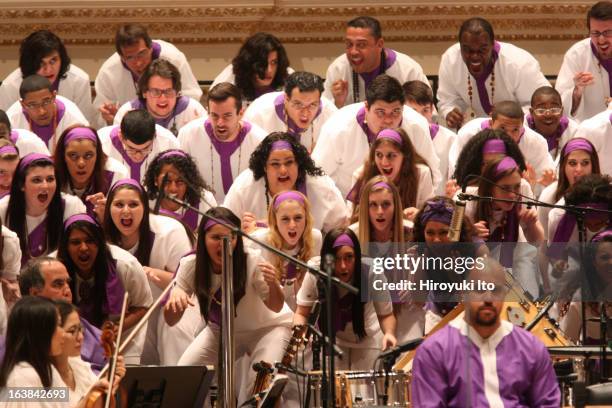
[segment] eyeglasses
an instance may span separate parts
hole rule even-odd
[[[48,99],[44,99],[41,103],[32,102],[25,105],[25,108],[30,111],[34,111],[39,109],[41,108],[45,108],[54,103],[55,99],[56,98],[46,98]]]
[[[305,105],[298,101],[291,101],[290,104],[291,107],[296,110],[301,111],[307,110],[308,112],[312,113],[316,112],[319,108],[320,104],[319,102],[315,102],[308,105]]]
[[[77,337],[80,333],[83,333],[83,327],[80,325],[72,327],[69,329],[65,330],[65,333],[69,334],[73,337]]]
[[[149,53],[152,51],[149,47],[145,49],[141,50],[135,54],[130,56],[122,56],[123,60],[126,62],[130,62],[147,58]]]
[[[146,91],[151,97],[158,98],[163,95],[169,98],[177,97],[178,91],[172,88],[164,89],[151,88]]]
[[[562,108],[547,108],[549,109],[541,108],[535,108],[537,109],[533,109],[534,114],[539,115],[537,116],[549,115],[553,115],[557,116],[562,114],[563,110]]]
[[[125,152],[132,155],[137,155],[139,154],[145,156],[152,152],[153,144],[152,141],[147,147],[139,149],[130,147],[123,142],[122,142]]]
[[[606,30],[602,32],[596,31],[592,31],[590,32],[590,36],[594,38],[598,38],[603,35],[606,38],[612,38],[612,29],[610,30]]]

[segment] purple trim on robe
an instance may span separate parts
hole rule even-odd
[[[386,69],[388,69],[395,63],[397,56],[394,50],[385,47],[385,62],[384,66],[386,68],[383,70],[382,64],[381,64],[371,72],[363,73],[358,74],[364,80],[365,86],[366,91],[374,79],[378,76],[385,73]]]
[[[54,135],[56,130],[53,126],[55,124],[57,125],[62,119],[65,113],[66,109],[64,103],[58,99],[55,100],[56,108],[56,117],[49,125],[45,126],[40,126],[30,120],[29,116],[26,109],[22,107],[22,111],[28,122],[31,122],[31,131],[35,134],[48,145],[49,141]]]
[[[556,131],[550,136],[541,135],[546,139],[548,146],[548,151],[550,152],[558,148],[561,137],[568,127],[569,125],[569,120],[566,116],[562,116]],[[527,123],[529,127],[533,130],[537,132],[534,120],[531,114],[528,114],[526,118]]]
[[[283,92],[276,97],[274,101],[274,105],[275,111],[279,119],[284,123],[285,121],[285,108],[284,104],[285,100],[285,93]],[[303,129],[298,126],[287,114],[286,117],[287,121],[288,133],[295,137],[297,141],[301,143],[301,134],[308,129]],[[313,119],[313,121],[321,114],[322,110],[322,106],[323,102],[321,100],[318,109]]]
[[[606,71],[608,75],[609,83],[609,91],[612,96],[612,59],[601,59],[597,52],[595,45],[594,45],[591,40],[590,44],[592,53],[596,58],[600,64]]]
[[[455,327],[448,325],[432,335],[418,348],[413,364],[411,390],[412,405],[424,408],[443,407],[489,407],[485,391],[483,363],[479,347]],[[512,331],[503,337],[495,349],[497,375],[499,383],[499,395],[505,407],[521,408],[532,407],[552,408],[560,406],[560,391],[550,357],[545,347],[539,339],[519,327],[514,327]]]
[[[161,51],[161,46],[158,42],[152,41],[152,45],[151,46],[152,52],[151,61],[158,59],[160,55]],[[137,84],[139,78],[136,74],[131,71],[120,55],[120,60],[122,65],[130,74],[135,84]]]
[[[347,324],[352,322],[352,307],[354,295],[348,292],[344,297],[339,298],[337,288],[333,287],[333,293],[335,301],[336,301],[333,313],[334,314],[333,319],[334,329],[335,333],[345,330]]]
[[[363,131],[366,135],[368,140],[368,144],[371,145],[376,138],[376,134],[373,133],[370,129],[365,121],[366,112],[365,107],[360,108],[358,112],[357,111],[356,119],[359,125]]]
[[[434,123],[430,123],[429,126],[430,136],[433,141],[437,135],[439,131],[440,127],[438,124]]]
[[[18,134],[20,133],[15,130],[11,130],[10,137],[9,135],[10,141],[14,144],[16,144],[18,139],[19,139],[20,135]]]
[[[500,263],[505,267],[511,268],[513,264],[513,255],[515,246],[518,239],[518,229],[519,225],[518,210],[515,206],[512,210],[506,213],[506,222],[503,228],[497,227],[490,236],[487,241],[487,245],[492,251],[496,246],[501,244],[500,259]]]
[[[83,329],[83,341],[81,347],[81,358],[85,361],[91,364],[92,371],[96,374],[103,368],[106,362],[106,359],[104,355],[104,350],[100,343],[101,330],[88,322],[85,318],[81,317],[80,322]]]
[[[154,118],[156,124],[168,129],[171,121],[176,118],[176,116],[180,114],[186,110],[189,104],[189,98],[185,96],[179,96],[176,100],[176,104],[174,109],[168,117],[162,118]],[[132,109],[137,110],[142,109],[146,110],[146,104],[138,98],[130,102]]]
[[[111,143],[120,154],[128,166],[130,171],[130,178],[139,182],[141,181],[141,166],[145,159],[143,159],[143,162],[137,163],[133,161],[128,155],[124,148],[119,135],[119,126],[115,126],[110,133]]]
[[[47,250],[47,215],[45,219],[32,230],[28,235],[28,254],[22,254],[21,263],[23,267],[30,258],[35,258],[45,254]],[[65,199],[61,197],[61,212],[64,213],[65,205]]]
[[[191,230],[195,232],[198,226],[198,220],[199,214],[195,211],[189,208],[186,209],[182,214],[172,211],[160,208],[159,213],[164,215],[169,216],[181,221],[188,226]],[[196,199],[189,202],[190,206],[197,208],[199,207],[199,203]]]
[[[117,271],[116,260],[111,257],[107,262],[107,278],[105,283],[106,295],[106,301],[104,305],[102,305],[102,313],[106,315],[119,315],[121,312],[125,290]],[[93,320],[93,313],[94,303],[84,303],[81,298],[78,305],[81,315],[88,320]],[[91,291],[93,291],[94,287],[91,287]]]
[[[493,71],[495,63],[499,57],[500,45],[497,41],[495,41],[491,57],[491,61],[484,70],[478,77],[474,77],[476,84],[479,97],[482,107],[485,113],[490,114],[492,110],[492,104],[489,98],[488,92],[486,88],[486,81]]]
[[[242,122],[242,126],[240,132],[234,140],[230,142],[223,142],[217,139],[209,119],[206,119],[204,126],[206,132],[213,146],[219,155],[219,159],[221,164],[221,173],[224,192],[226,195],[233,182],[233,178],[231,170],[231,156],[240,146],[251,129],[251,124],[248,122]],[[212,156],[209,160],[213,160]]]

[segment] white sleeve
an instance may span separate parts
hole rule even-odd
[[[452,46],[442,55],[439,70],[439,81],[437,93],[438,103],[438,110],[444,122],[445,122],[447,114],[457,107],[461,112],[465,112],[466,108],[466,104],[461,95],[457,91],[454,81],[454,71],[458,68],[451,64],[449,55],[452,51]]]
[[[431,198],[435,195],[433,186],[432,182],[432,178],[430,168],[424,165],[417,165],[417,171],[419,172],[418,189],[416,199],[415,207],[420,209],[425,202],[427,200]]]
[[[65,205],[63,217],[64,221],[71,216],[77,214],[82,214],[87,212],[86,208],[82,201],[78,197],[68,194],[62,193],[62,195],[65,200]]]
[[[126,113],[132,110],[132,107],[131,102],[127,101],[129,102],[124,103],[118,110],[114,118],[113,123],[114,126],[118,126],[120,125],[122,120]]]
[[[301,306],[310,307],[318,300],[317,279],[312,273],[308,272],[304,277],[302,284],[298,292],[296,300],[297,305]]]
[[[1,274],[2,278],[10,280],[16,280],[19,275],[21,267],[21,259],[22,255],[19,238],[14,233],[3,226],[2,229],[3,244],[2,259],[4,269]]]
[[[180,62],[177,66],[181,76],[181,91],[182,95],[190,97],[196,100],[196,101],[200,101],[203,93],[184,54],[177,49],[178,54],[177,57],[180,58]],[[178,62],[175,58],[175,62]]]
[[[324,219],[322,223],[322,231],[328,232],[329,231],[336,227],[340,227],[346,223],[347,211],[344,198],[329,176],[321,176],[321,183],[323,188],[315,193],[324,195],[323,199],[321,200],[322,204],[326,206],[325,210],[326,214],[316,214],[319,216],[324,216]]]
[[[572,117],[582,117],[585,104],[584,103],[584,94],[580,101],[580,102],[573,115],[570,114],[573,108],[572,100],[573,100],[572,96],[574,88],[574,75],[582,69],[576,64],[577,60],[575,59],[571,48],[564,54],[563,62],[556,80],[555,85],[556,90],[560,93],[565,114]]]
[[[311,156],[315,163],[323,169],[328,176],[332,177],[339,167],[339,159],[342,159],[343,151],[333,150],[339,147],[337,143],[334,143],[337,138],[338,128],[337,124],[335,122],[336,115],[332,115],[322,127],[319,137],[312,152]]]
[[[521,60],[521,65],[514,70],[516,76],[517,82],[515,85],[515,95],[519,104],[523,107],[530,106],[531,102],[531,97],[536,89],[543,86],[550,86],[550,84],[541,71],[540,65],[537,59],[525,50],[521,50],[523,55],[519,56]]]
[[[153,302],[152,294],[150,288],[146,275],[142,266],[134,256],[132,259],[124,259],[118,260],[117,267],[120,268],[120,262],[124,268],[122,275],[124,286],[129,295],[129,301],[128,303],[130,307],[149,307]]]
[[[195,290],[194,281],[195,283],[195,272],[196,258],[194,254],[190,256],[186,256],[180,259],[179,265],[177,269],[176,278],[176,283],[177,287],[183,290],[189,295],[193,294]]]
[[[181,225],[169,232],[165,238],[164,244],[162,249],[166,252],[166,264],[164,269],[167,271],[172,272],[176,271],[179,265],[179,262],[182,257],[192,250],[192,245],[183,226]]]
[[[548,218],[548,235],[547,239],[550,246],[553,242],[553,239],[560,221],[564,214],[563,210],[557,208],[553,208],[549,213]]]
[[[94,85],[96,93],[96,96],[94,100],[94,108],[99,109],[102,104],[109,102],[115,103],[119,102],[113,86],[112,77],[112,73],[109,68],[114,64],[107,64],[113,56],[112,56],[104,62],[96,77]]]
[[[432,183],[435,189],[438,186],[442,179],[440,171],[440,160],[437,155],[433,143],[429,134],[429,129],[414,123],[410,130],[409,135],[418,154],[424,159],[431,170],[432,178]]]
[[[244,189],[241,184],[240,175],[234,182],[228,191],[224,199],[222,206],[227,208],[231,210],[235,215],[241,219],[246,209],[244,205],[243,192]]]

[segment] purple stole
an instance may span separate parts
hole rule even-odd
[[[440,126],[436,123],[430,123],[429,126],[430,136],[432,140],[434,140],[438,133]]]
[[[84,336],[81,348],[81,358],[85,361],[91,364],[92,371],[97,374],[104,366],[106,362],[106,359],[104,355],[104,350],[100,344],[101,330],[90,323],[81,316],[80,321],[83,331],[83,336]]]
[[[274,105],[275,111],[279,119],[283,122],[287,121],[286,124],[288,128],[288,133],[290,133],[297,141],[301,143],[301,135],[306,129],[301,128],[286,114],[284,105],[285,99],[285,93],[283,92],[276,97],[274,101]],[[317,118],[321,114],[322,108],[322,104],[321,102],[313,120]]]
[[[164,215],[169,216],[181,221],[189,227],[193,231],[197,230],[198,224],[198,220],[199,214],[195,211],[189,208],[186,209],[182,215],[176,212],[160,208],[159,213]],[[196,198],[188,203],[193,207],[198,208],[199,204]]]
[[[153,41],[151,45],[152,51],[152,55],[151,59],[152,61],[158,59],[160,55],[161,51],[161,46],[158,42]],[[130,74],[135,84],[137,84],[139,77],[131,71],[127,65],[123,60],[124,59],[120,59],[122,65]]]
[[[56,129],[53,125],[57,126],[62,119],[65,113],[66,108],[63,102],[58,99],[55,100],[56,108],[56,116],[49,125],[45,126],[40,126],[30,120],[29,116],[26,110],[22,109],[24,115],[31,124],[31,131],[35,134],[48,145],[50,139],[54,136]]]
[[[569,120],[566,116],[562,116],[558,127],[556,131],[550,136],[546,136],[542,135],[546,140],[548,145],[548,151],[550,152],[558,148],[560,138],[567,128],[569,124]],[[528,126],[532,129],[537,131],[535,125],[534,119],[531,115],[527,115],[526,119]]]
[[[27,241],[28,249],[28,254],[22,254],[21,262],[23,267],[29,259],[38,257],[44,255],[47,251],[47,228],[48,214],[46,214],[44,220],[33,229],[28,235]],[[64,198],[61,198],[61,201],[62,215],[65,208],[65,202]]]
[[[333,318],[334,332],[343,331],[346,327],[348,323],[352,322],[352,309],[353,299],[355,295],[349,293],[339,299],[337,288],[335,286],[333,289],[333,298],[336,302],[333,313]]]
[[[518,229],[519,225],[518,210],[515,206],[507,215],[506,224],[502,227],[497,227],[491,234],[486,245],[492,250],[501,243],[500,262],[504,267],[512,267],[513,261],[513,255],[515,246],[518,239]],[[502,239],[502,234],[503,236],[503,242]]]
[[[247,122],[243,122],[239,133],[233,141],[229,142],[223,142],[218,140],[214,134],[214,130],[208,118],[204,124],[205,132],[208,136],[212,145],[219,155],[219,159],[221,164],[221,174],[224,193],[227,194],[233,182],[233,178],[231,170],[231,156],[240,146],[251,129],[251,124]],[[209,158],[212,162],[213,157]]]
[[[185,111],[189,104],[189,98],[185,96],[181,96],[177,98],[175,107],[171,114],[165,118],[154,118],[156,124],[168,129],[171,121],[178,115]],[[138,98],[130,102],[132,108],[135,110],[143,109],[146,110],[146,104]]]
[[[606,71],[608,75],[609,83],[609,91],[612,96],[612,59],[602,60],[599,56],[593,43],[591,42],[590,44],[593,55],[595,56],[599,63]],[[603,87],[603,83],[601,86]]]
[[[119,315],[121,312],[125,290],[117,271],[117,262],[114,258],[107,259],[107,277],[105,285],[106,295],[106,300],[102,307],[102,312],[107,315]],[[82,317],[88,320],[93,320],[93,312],[94,304],[90,303],[84,304],[81,296],[79,306]],[[89,291],[93,291],[93,287],[91,287]],[[93,301],[89,298],[89,302]]]
[[[366,73],[360,73],[359,76],[364,80],[365,86],[366,91],[373,80],[378,76],[385,73],[385,71],[395,63],[397,56],[394,50],[385,47],[385,61],[384,65],[385,69],[383,69],[383,64],[379,65],[376,69],[370,72]],[[357,100],[353,102],[358,102]]]
[[[140,183],[141,179],[141,168],[142,162],[138,163],[134,162],[128,155],[124,148],[119,136],[119,126],[115,126],[112,130],[110,134],[111,142],[112,144],[120,154],[123,159],[127,164],[130,170],[130,178],[135,180]]]
[[[479,97],[483,110],[488,114],[490,114],[492,109],[492,104],[489,97],[486,87],[486,80],[491,74],[493,72],[495,63],[499,57],[500,45],[496,40],[493,47],[491,60],[487,67],[484,70],[478,77],[474,77],[476,84]]]

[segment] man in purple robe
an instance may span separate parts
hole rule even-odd
[[[49,257],[39,257],[29,261],[20,272],[19,280],[20,288],[22,295],[40,296],[53,300],[64,300],[72,303],[72,295],[70,287],[70,278],[65,266],[59,260]],[[81,358],[85,361],[91,364],[92,369],[96,372],[102,369],[105,363],[104,351],[100,343],[100,339],[101,331],[81,317],[81,323],[83,331],[83,342],[81,348]]]
[[[500,318],[506,290],[504,272],[500,264],[490,258],[485,258],[483,269],[472,269],[466,280],[474,283],[475,289],[467,295],[464,318],[460,317],[432,335],[418,348],[413,364],[412,403],[419,408],[442,407],[560,407],[560,393],[550,357],[544,344],[532,334]],[[478,281],[495,285],[495,290],[478,290]]]

